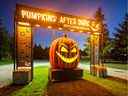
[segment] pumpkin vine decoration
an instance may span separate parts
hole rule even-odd
[[[52,68],[56,69],[60,68],[58,69],[71,69],[76,68],[79,62],[79,51],[77,43],[73,40],[65,36],[66,37],[61,37],[53,41],[50,47],[50,51],[49,53],[50,59],[50,63]]]

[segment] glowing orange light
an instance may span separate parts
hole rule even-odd
[[[92,34],[98,35],[101,33],[96,32]]]
[[[24,70],[25,71],[26,70],[30,70],[32,68],[30,67],[19,67],[16,69],[20,70]]]
[[[81,30],[78,32],[82,33],[84,31]]]
[[[99,31],[100,29],[100,24],[97,24],[97,23],[93,21],[94,22],[92,22],[90,27],[92,31]]]
[[[31,24],[24,22],[18,22],[19,25],[23,25],[28,26]]]
[[[34,12],[26,10],[21,10],[21,14],[22,18],[26,18],[31,19],[39,20],[47,22],[56,22],[57,18],[58,17],[53,14],[44,13]]]
[[[52,26],[48,26],[48,29],[52,29]]]
[[[81,26],[90,26],[89,23],[91,22],[85,19],[78,19],[78,25]]]
[[[34,22],[33,21],[37,24],[38,24],[39,22],[43,24],[41,25],[42,27],[44,23],[44,27],[46,22],[46,24],[49,23],[47,24],[53,23],[50,25],[52,25],[56,24],[57,26],[58,27],[51,26],[56,29],[57,28],[59,30],[71,29],[71,31],[81,30],[78,32],[84,32],[82,31],[86,32],[91,31],[98,32],[100,29],[100,24],[99,26],[98,22],[95,21],[88,18],[81,17],[69,15],[67,14],[62,13],[64,14],[58,12],[54,12],[46,10],[44,11],[43,9],[39,9],[31,7],[19,7],[21,8],[17,11],[21,12],[18,14],[18,19],[19,17],[22,21],[23,19],[25,23],[26,21],[24,20],[29,20],[30,22]],[[41,27],[38,25],[34,25],[37,27]],[[47,27],[50,29],[51,29],[51,27]],[[61,27],[63,28],[58,28]]]
[[[57,29],[62,30],[62,28],[60,27]]]
[[[36,24],[35,27],[40,27],[40,25],[38,24]]]
[[[89,34],[92,32],[87,32]]]
[[[59,23],[72,25],[76,25],[77,23],[77,18],[73,18],[64,16],[61,16],[59,22]]]
[[[74,30],[73,29],[69,30],[73,32]]]

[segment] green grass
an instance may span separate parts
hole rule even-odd
[[[14,93],[11,94],[11,96],[42,96],[44,90],[42,90],[46,87],[48,79],[48,67],[36,67],[34,71],[34,78],[32,82],[27,85],[23,88],[19,90],[14,92]]]
[[[11,96],[42,96],[44,90],[47,84],[48,80],[48,67],[36,67],[34,71],[34,78],[32,82],[24,87],[24,88],[18,90],[11,94]],[[107,89],[111,92],[116,96],[126,96],[127,93],[128,95],[127,89],[128,85],[127,87],[126,83],[117,81],[113,80],[115,81],[112,80],[100,78],[90,75],[88,71],[85,71],[84,74],[84,79],[88,80],[89,81],[97,84],[101,86],[102,86]]]
[[[90,60],[86,59],[84,59],[86,60],[82,59],[81,58],[80,63],[85,64],[90,64]]]
[[[128,64],[122,64],[110,63],[106,63],[107,66],[111,68],[115,68],[119,69],[128,70]]]
[[[128,64],[115,63],[105,63],[107,67],[112,68],[120,69],[124,70],[128,70]],[[79,61],[81,62],[80,63],[87,65],[91,63],[90,62],[87,58],[87,60],[85,59],[86,60],[83,59]]]
[[[105,88],[114,95],[117,96],[128,96],[128,90],[127,92],[128,88],[128,82],[125,82],[125,83],[122,81],[123,82],[119,81],[121,82],[114,80],[107,79],[101,78],[100,78],[90,75],[90,73],[86,71],[85,73],[84,71],[84,79],[85,79],[92,82],[97,84]]]
[[[13,60],[11,59],[2,59],[4,60],[0,60],[0,65],[4,65],[13,63]]]

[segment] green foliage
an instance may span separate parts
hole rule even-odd
[[[2,58],[6,58],[10,55],[9,51],[10,53],[10,49],[9,38],[8,32],[7,32],[5,27],[4,26],[2,19],[0,17],[0,61]]]
[[[113,47],[113,41],[109,41],[111,42],[107,43],[106,47],[105,45],[103,50],[102,53],[103,57],[104,55],[104,59],[111,59],[111,58],[110,54]]]
[[[42,48],[42,46],[41,45],[37,45],[35,44],[34,48],[33,52],[34,50],[34,59],[49,59],[49,48]]]
[[[114,46],[111,52],[113,58],[116,60],[122,61],[122,63],[128,63],[127,58],[128,60],[128,14],[126,14],[126,15],[123,22],[120,24],[119,25],[118,29],[117,27],[116,30],[116,34],[115,32],[113,42]]]
[[[128,64],[124,64],[118,63],[120,64],[116,63],[106,63],[107,67],[119,69],[126,70],[128,70]]]
[[[88,56],[89,58],[90,54],[90,36],[89,38],[88,36],[87,41],[84,45],[84,48],[83,53],[85,53],[87,57]]]
[[[13,62],[13,60],[9,59],[3,59],[1,60],[0,61],[0,65],[12,64]]]
[[[95,14],[95,17],[96,21],[100,23],[101,27],[100,41],[99,45],[100,43],[100,56],[102,59],[106,59],[105,58],[107,54],[108,49],[109,51],[108,45],[110,41],[109,35],[109,31],[108,31],[106,23],[105,25],[105,20],[103,12],[101,8],[98,8],[98,9]],[[106,51],[106,49],[107,49],[107,50]]]

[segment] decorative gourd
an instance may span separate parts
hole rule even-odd
[[[69,38],[65,37],[60,37],[62,38],[59,38],[53,41],[50,47],[50,53],[49,51],[50,61],[51,67],[55,69],[72,69],[77,67],[79,60],[79,50],[76,42],[73,40]]]

